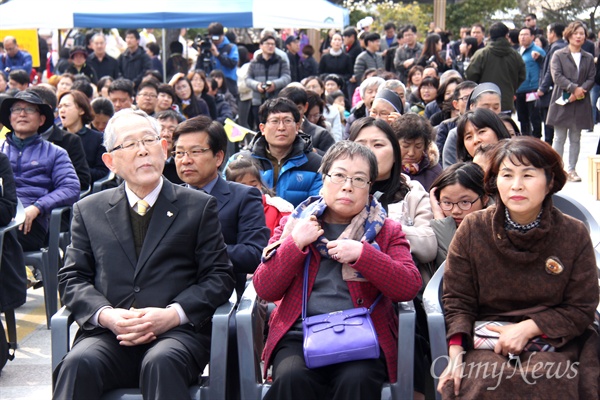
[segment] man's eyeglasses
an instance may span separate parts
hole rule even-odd
[[[186,155],[191,158],[195,158],[199,157],[203,154],[212,149],[208,148],[195,148],[195,149],[187,151],[178,150],[174,151],[171,153],[173,157],[177,159],[181,159]]]
[[[11,107],[10,110],[11,114],[20,114],[24,111],[27,115],[31,115],[40,111],[35,107]]]
[[[326,174],[330,179],[331,182],[335,184],[343,184],[349,179],[353,187],[360,188],[364,188],[368,186],[371,182],[367,180],[367,178],[359,176],[357,177],[349,177],[341,173],[335,173],[331,174]]]
[[[373,118],[381,118],[385,119],[391,115],[391,113],[386,111],[379,111],[371,109],[370,112],[370,116]]]
[[[281,122],[282,123],[286,126],[290,126],[293,124],[295,124],[295,121],[293,119],[289,118],[284,118],[286,119],[270,119],[266,121],[267,124],[273,126],[279,126]]]
[[[161,139],[157,136],[146,136],[139,140],[129,140],[125,141],[120,145],[115,147],[110,151],[112,152],[120,150],[132,151],[136,149],[138,144],[141,143],[145,147],[150,147],[157,144]]]
[[[471,95],[467,95],[467,96],[460,97],[456,100],[460,100],[464,102],[467,102],[470,96]]]
[[[157,98],[157,95],[152,93],[138,93],[138,96],[149,98]]]
[[[457,205],[461,210],[466,211],[470,210],[471,209],[473,204],[478,201],[481,197],[482,196],[478,196],[475,200],[472,201],[464,200],[457,202],[442,201],[437,203],[439,204],[441,209],[445,211],[450,211],[453,209],[454,205]]]

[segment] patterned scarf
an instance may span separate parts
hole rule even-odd
[[[379,245],[376,243],[375,238],[381,229],[385,221],[387,215],[384,209],[378,201],[372,196],[370,196],[370,202],[354,217],[350,223],[340,235],[337,239],[350,239],[369,243],[374,247],[379,250]],[[263,253],[263,262],[272,257],[276,250],[286,237],[290,235],[297,222],[300,220],[309,218],[313,215],[318,218],[322,216],[327,207],[325,202],[321,196],[314,196],[309,198],[297,206],[293,213],[289,217],[279,240],[266,247]],[[367,281],[360,273],[347,264],[343,264],[342,269],[342,276],[345,281]],[[322,257],[331,258],[326,247],[328,241],[324,236],[320,236],[314,243],[316,249],[318,250]]]
[[[402,172],[409,175],[415,175],[419,172],[420,168],[420,164],[418,163],[407,163],[402,165]]]
[[[522,233],[526,233],[530,230],[538,227],[540,223],[543,210],[542,208],[534,221],[528,224],[524,225],[519,224],[511,219],[508,209],[509,208],[505,208],[505,225],[504,227],[506,231],[516,230]]]

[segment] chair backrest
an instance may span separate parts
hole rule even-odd
[[[105,177],[95,182],[94,183],[92,189],[92,194],[97,193],[109,187],[109,184],[116,180],[116,174],[113,172],[109,172],[109,174]]]
[[[448,350],[446,338],[446,330],[442,300],[443,276],[446,262],[444,261],[437,270],[429,282],[424,291],[423,298],[423,302],[427,317],[429,336],[430,350],[431,352],[434,384],[436,388],[441,375],[448,363]],[[441,399],[441,395],[436,391],[436,399]]]
[[[553,205],[565,214],[582,221],[590,233],[590,235],[595,252],[597,266],[600,268],[600,226],[588,209],[575,199],[562,193],[557,193],[553,195]]]

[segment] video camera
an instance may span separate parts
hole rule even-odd
[[[200,52],[206,52],[210,53],[211,47],[212,47],[212,43],[211,36],[209,35],[205,35],[204,37],[201,35],[197,35],[195,40]]]

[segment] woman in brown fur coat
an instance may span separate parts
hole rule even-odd
[[[444,303],[449,344],[449,365],[440,378],[438,389],[444,398],[485,399],[523,398],[558,399],[598,399],[598,375],[600,370],[597,353],[598,335],[591,327],[599,296],[595,256],[590,236],[583,223],[563,214],[552,205],[552,194],[563,188],[566,178],[560,156],[545,143],[532,137],[519,137],[499,142],[494,149],[485,182],[487,191],[496,196],[497,205],[468,215],[461,224],[449,248],[444,279]],[[500,338],[491,342],[490,350],[474,349],[473,328],[476,321],[506,321],[514,324],[488,328]],[[539,339],[553,351],[530,351],[531,339]]]

